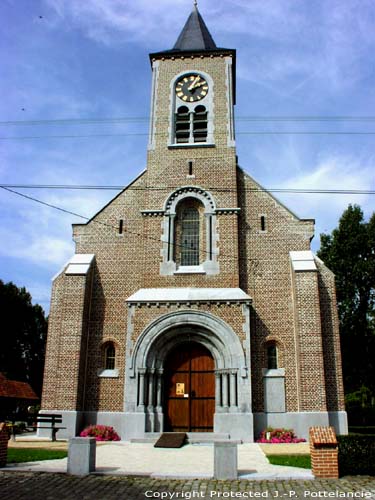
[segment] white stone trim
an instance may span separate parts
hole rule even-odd
[[[197,266],[179,266],[174,272],[175,275],[182,274],[206,274],[206,272],[203,266],[199,265]]]
[[[180,72],[174,76],[170,83],[170,109],[169,132],[168,147],[201,147],[214,146],[214,85],[214,81],[209,74],[199,69],[190,68]],[[175,143],[175,112],[179,106],[185,106],[191,111],[198,105],[204,105],[207,110],[207,141],[199,143]],[[189,74],[191,73],[196,73],[202,75],[209,85],[209,90],[207,96],[201,100],[191,103],[180,100],[176,95],[175,90],[176,81],[185,74]]]
[[[225,57],[226,69],[226,76],[227,98],[227,134],[228,132],[227,145],[229,147],[235,147],[236,143],[235,142],[234,115],[233,102],[233,94],[232,61],[232,57],[229,56]]]
[[[103,378],[118,378],[119,376],[119,370],[117,369],[101,369],[103,370],[98,370],[98,377]]]
[[[291,251],[289,252],[292,268],[295,272],[302,271],[317,271],[317,268],[315,262],[314,254],[310,251]]]
[[[159,69],[160,61],[153,61],[152,65],[153,73],[152,80],[151,103],[150,109],[151,111],[150,116],[149,133],[148,150],[154,150],[156,145],[156,134],[157,100],[157,95],[159,75]]]
[[[125,301],[130,304],[146,302],[146,303],[155,302],[197,302],[195,301],[210,302],[220,301],[227,302],[250,302],[252,298],[239,288],[147,288],[138,290]]]
[[[86,275],[90,268],[92,262],[96,254],[75,254],[68,262],[65,271],[65,275]]]

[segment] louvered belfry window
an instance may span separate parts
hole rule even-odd
[[[195,108],[195,111],[193,117],[193,131],[194,143],[201,142],[207,142],[207,112],[205,106],[200,105]]]
[[[203,143],[207,142],[208,126],[208,114],[206,108],[199,104],[193,111],[190,111],[187,106],[179,106],[175,115],[175,140],[177,144],[192,143]]]
[[[190,115],[189,110],[186,106],[182,106],[178,108],[175,118],[175,123],[176,131],[175,129],[176,139],[176,143],[188,143],[190,135]]]
[[[197,209],[193,207],[187,207],[182,210],[181,219],[181,265],[188,266],[199,265],[199,213]]]

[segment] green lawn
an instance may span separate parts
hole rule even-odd
[[[309,455],[267,455],[267,458],[271,464],[276,465],[288,466],[304,468],[311,469],[311,460]]]
[[[7,463],[20,463],[24,462],[37,461],[57,459],[65,458],[67,455],[67,451],[63,450],[36,449],[34,448],[8,448]]]

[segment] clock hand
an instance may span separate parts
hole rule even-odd
[[[189,91],[193,90],[196,86],[197,82],[199,82],[200,78],[201,77],[197,76],[189,87],[188,86],[188,91]]]
[[[202,86],[206,84],[206,82],[202,81],[203,82],[199,82],[195,84],[193,88],[197,88]]]

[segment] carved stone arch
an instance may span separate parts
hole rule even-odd
[[[166,355],[166,349],[161,351],[160,347],[170,347],[186,340],[186,334],[188,331],[193,339],[201,343],[210,350],[217,364],[217,369],[224,369],[235,368],[241,371],[242,376],[247,376],[245,354],[238,337],[229,325],[219,318],[207,312],[188,310],[181,310],[162,316],[146,327],[134,346],[131,358],[130,369],[130,376],[134,377],[137,368],[161,368]]]
[[[215,201],[211,193],[198,186],[183,186],[169,195],[164,204],[165,213],[176,215],[176,207],[178,203],[187,198],[192,197],[198,199],[202,203],[205,208],[205,214],[214,214],[216,210],[216,206]]]

